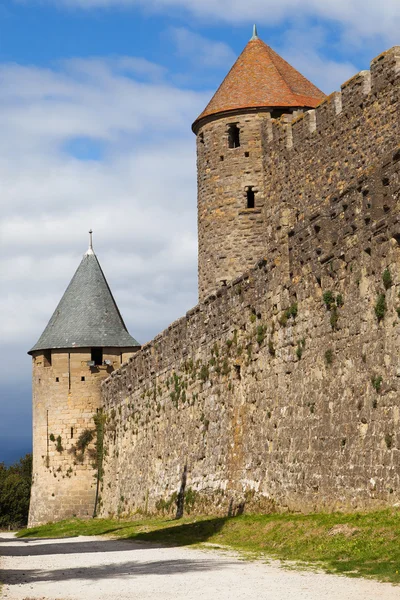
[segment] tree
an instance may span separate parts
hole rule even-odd
[[[31,485],[32,473],[32,455],[28,454],[23,458],[21,458],[18,462],[7,468],[4,463],[0,463],[0,528],[11,527],[15,528],[27,525],[29,506]]]

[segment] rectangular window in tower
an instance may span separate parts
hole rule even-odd
[[[254,190],[252,186],[249,186],[246,191],[247,199],[247,208],[250,209],[254,209],[255,207],[255,194]]]
[[[45,350],[43,353],[43,361],[44,367],[51,367],[52,365],[52,357],[51,350]]]
[[[92,348],[91,351],[91,361],[93,361],[97,367],[103,364],[103,349],[101,348]]]
[[[229,148],[236,148],[240,147],[240,130],[237,124],[230,124],[228,130],[228,142]]]

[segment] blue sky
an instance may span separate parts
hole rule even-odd
[[[368,68],[371,58],[400,41],[400,12],[398,0],[282,0],[278,3],[265,0],[6,0],[0,7],[0,181],[2,216],[0,223],[0,341],[1,381],[0,460],[13,460],[30,449],[31,412],[30,359],[25,353],[38,339],[86,249],[88,228],[93,227],[95,248],[131,333],[144,343],[197,302],[197,266],[195,140],[189,126],[203,108],[250,37],[253,22],[257,22],[261,37],[328,94],[357,71]]]

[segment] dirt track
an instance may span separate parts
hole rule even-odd
[[[278,563],[245,562],[221,552],[197,550],[179,547],[169,548],[145,545],[99,537],[83,537],[58,540],[18,540],[11,534],[4,534],[0,535],[1,572],[0,579],[4,584],[2,599],[10,600],[129,600],[315,600],[400,600],[400,588],[361,579],[352,579],[305,571],[300,572],[281,568]]]

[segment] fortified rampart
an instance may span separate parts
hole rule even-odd
[[[137,353],[102,384],[103,404],[107,416],[101,504],[101,514],[125,514],[140,510],[152,512],[170,510],[187,466],[187,509],[226,513],[244,505],[262,510],[272,503],[295,510],[374,507],[400,502],[399,366],[400,328],[400,220],[400,183],[399,110],[400,48],[394,48],[373,61],[370,72],[361,73],[315,109],[291,124],[283,120],[265,124],[263,139],[264,157],[264,253],[255,268],[205,300]]]
[[[288,248],[288,232],[298,223],[310,218],[317,218],[320,212],[335,210],[336,205],[344,194],[353,189],[360,189],[359,181],[367,175],[399,143],[400,135],[399,107],[400,103],[400,47],[395,47],[372,60],[370,71],[363,71],[344,84],[341,91],[331,95],[314,110],[301,115],[291,123],[284,120],[265,122],[263,138],[264,146],[264,192],[266,200],[264,214],[266,252],[281,252],[284,247]],[[369,193],[379,195],[378,191],[364,189],[362,193],[366,198]],[[286,264],[281,276],[290,276],[286,256]]]

